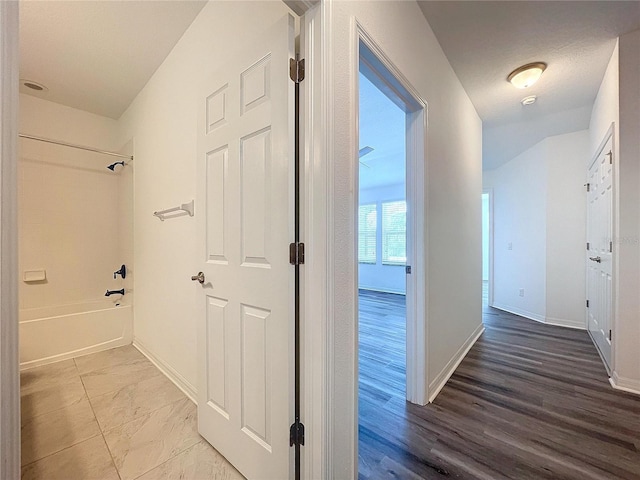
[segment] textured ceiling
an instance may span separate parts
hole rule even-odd
[[[38,93],[21,86],[21,92],[73,107],[116,119],[120,116],[154,73],[206,3],[206,1],[48,1],[20,0],[20,77],[44,84],[50,91]]]
[[[588,128],[591,109],[618,36],[640,28],[640,1],[420,1],[420,6],[451,64],[483,121],[483,168],[495,168],[511,159],[547,136],[561,134]],[[549,66],[537,84],[527,89],[516,89],[506,81],[507,75],[517,67],[535,61],[543,61]],[[520,99],[533,94],[539,97],[533,106],[522,107]]]

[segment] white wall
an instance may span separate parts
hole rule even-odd
[[[585,329],[584,303],[585,299],[585,264],[584,251],[586,215],[584,188],[586,173],[584,158],[588,155],[589,138],[587,130],[546,138],[501,167],[484,172],[484,187],[494,190],[494,307],[543,322]]]
[[[196,325],[199,320],[199,286],[189,278],[200,270],[196,217],[185,216],[163,222],[152,216],[152,212],[190,201],[196,194],[196,163],[197,87],[206,77],[224,66],[225,59],[233,55],[238,31],[253,31],[257,35],[268,25],[289,11],[282,1],[231,2],[208,2],[169,55],[121,118],[122,142],[134,137],[136,167],[134,208],[135,240],[135,275],[134,340],[162,364],[193,395],[197,388]]]
[[[331,445],[334,470],[327,475],[333,478],[352,478],[356,470],[357,458],[354,454],[356,417],[354,408],[356,391],[356,334],[354,286],[356,276],[355,239],[354,219],[356,210],[353,185],[357,164],[354,154],[358,149],[354,100],[356,96],[357,67],[355,63],[353,23],[356,19],[428,103],[428,130],[426,168],[427,217],[423,226],[428,239],[427,264],[415,266],[426,270],[427,291],[423,292],[428,310],[428,383],[432,389],[439,378],[444,378],[481,326],[481,191],[481,121],[418,6],[415,2],[360,2],[339,1],[329,4],[330,39],[329,65],[331,81],[328,90],[333,115],[330,122],[332,185],[331,212],[335,274],[330,295],[333,323],[331,346],[334,357],[334,370],[330,378],[334,404],[341,407],[333,412]]]
[[[593,108],[590,126],[590,150],[589,163],[593,158],[611,123],[615,124],[614,147],[616,191],[615,199],[617,206],[614,216],[614,253],[616,257],[614,267],[615,309],[614,316],[612,382],[616,387],[631,390],[640,393],[640,359],[637,354],[640,343],[640,328],[638,324],[640,280],[640,210],[639,206],[640,176],[639,168],[640,148],[637,143],[640,136],[639,102],[640,80],[640,32],[636,31],[620,37],[606,71]]]
[[[382,203],[392,201],[405,200],[406,192],[404,184],[359,190],[359,201],[361,205],[377,203],[377,223],[376,264],[359,263],[358,271],[359,288],[392,293],[406,294],[406,274],[404,265],[382,265]]]
[[[116,159],[89,152],[30,140],[22,139],[20,143],[19,180],[19,234],[20,308],[24,309],[86,302],[103,298],[106,289],[121,288],[121,282],[113,280],[113,273],[124,261],[120,231],[121,211],[119,207],[119,170],[112,172],[105,168]],[[117,121],[26,95],[20,95],[20,132],[105,149],[113,149],[117,131]],[[28,283],[22,281],[22,271],[45,268],[47,275],[46,282]],[[122,211],[131,210],[130,202]]]
[[[546,294],[546,322],[554,324],[585,328],[585,282],[586,200],[585,192],[586,174],[584,159],[588,157],[589,135],[587,130],[546,138],[547,155],[547,183]]]
[[[590,139],[589,150],[589,156],[585,160],[586,169],[590,166],[600,144],[611,125],[612,121],[616,126],[616,130],[614,140],[614,154],[618,154],[619,136],[618,138],[619,118],[619,40],[616,44],[606,70],[595,101],[592,110],[589,128],[589,135]]]
[[[617,292],[616,319],[614,325],[614,381],[618,387],[627,388],[640,394],[640,357],[638,353],[640,346],[640,323],[638,319],[640,315],[640,279],[640,54],[640,30],[619,37],[619,92],[618,179],[619,216],[614,241],[614,249],[618,248],[616,286]]]
[[[484,188],[492,188],[494,193],[494,249],[493,306],[538,320],[543,322],[545,316],[546,294],[546,240],[547,180],[546,146],[542,141],[497,169],[483,172]],[[524,296],[520,296],[520,289],[524,289]]]

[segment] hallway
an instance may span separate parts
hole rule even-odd
[[[640,397],[614,390],[610,386],[602,363],[586,332],[541,324],[485,306],[483,314],[486,330],[433,403],[423,408],[404,401],[404,373],[399,381],[404,352],[398,353],[399,343],[391,343],[391,349],[369,348],[381,339],[395,338],[380,320],[393,320],[404,315],[402,297],[361,291],[360,300],[363,311],[371,312],[373,308],[383,314],[375,320],[369,312],[360,321],[366,325],[359,341],[362,349],[359,409],[359,479],[399,478],[532,479],[640,479]],[[390,360],[395,355],[396,363]]]

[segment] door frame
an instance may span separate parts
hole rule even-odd
[[[489,230],[488,237],[489,235],[488,256],[488,306],[493,306],[494,294],[494,192],[493,188],[483,188],[482,193],[488,195],[489,203]]]
[[[344,365],[346,358],[335,359],[335,351],[347,342],[351,351],[357,353],[357,277],[354,264],[346,268],[335,263],[346,254],[340,254],[335,242],[336,234],[335,202],[344,201],[335,199],[336,179],[334,162],[338,141],[344,142],[344,138],[337,139],[334,127],[336,111],[334,100],[334,62],[337,52],[333,52],[331,18],[337,8],[332,2],[322,1],[304,14],[300,45],[306,64],[306,76],[301,85],[302,104],[301,112],[303,160],[302,241],[306,243],[302,285],[303,305],[303,420],[307,428],[306,443],[303,452],[303,470],[306,479],[357,476],[358,413],[357,355],[350,355],[350,371],[337,371],[338,364]],[[350,23],[351,50],[349,54],[349,90],[357,94],[357,81],[359,69],[359,44],[362,39],[397,79],[401,79],[406,87],[410,84],[353,16]],[[423,259],[416,258],[414,266],[421,266],[411,278],[421,284],[422,299],[426,307],[428,300],[426,284],[428,235],[425,228],[415,233],[418,239],[413,243],[423,245]],[[424,152],[416,170],[421,172],[422,193],[427,183],[427,102],[424,109],[423,140],[408,146],[416,151]],[[336,310],[345,311],[344,294],[338,300],[335,285],[335,274],[348,275],[352,288],[349,294],[349,319],[336,316]],[[357,202],[352,194],[349,202],[352,213],[349,218],[350,234],[356,239]],[[343,160],[349,162],[351,173],[358,169],[358,144],[349,140],[351,155]],[[357,138],[357,111],[351,107],[349,114],[355,128],[348,136],[352,139]],[[428,323],[426,308],[423,317],[424,359],[428,358],[426,338]],[[428,370],[425,365],[423,377],[424,395],[428,398]],[[357,176],[352,175],[348,180],[351,193],[357,188]],[[353,242],[348,256],[356,260],[357,243]],[[427,198],[424,194],[422,218],[426,220]],[[413,88],[405,88],[419,97]],[[348,330],[348,339],[343,335]]]
[[[425,297],[417,293],[425,291],[426,256],[427,244],[426,227],[427,223],[425,203],[425,165],[426,137],[427,104],[413,87],[359,23],[356,22],[355,69],[356,87],[354,92],[355,98],[359,98],[359,81],[360,65],[364,65],[369,74],[364,75],[394,103],[405,110],[406,132],[406,148],[405,159],[406,173],[407,231],[406,235],[407,263],[412,269],[412,273],[406,276],[406,399],[415,404],[426,405],[428,401],[426,381],[427,345],[427,326]],[[352,162],[353,190],[355,198],[352,222],[355,228],[354,245],[356,263],[358,247],[359,162]],[[358,337],[359,293],[358,269],[354,267],[354,302],[356,309],[356,339],[355,348],[358,352]],[[356,138],[359,138],[359,108],[356,114]],[[417,222],[418,219],[424,219],[424,223]]]
[[[19,2],[0,2],[0,99],[0,171],[0,295],[2,300],[0,304],[0,478],[20,478],[21,446],[19,371],[17,261],[18,254],[17,233],[17,155],[19,98],[18,93],[19,65],[18,54]]]

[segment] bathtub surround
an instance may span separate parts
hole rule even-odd
[[[19,242],[21,367],[25,368],[131,343],[133,329],[132,294],[103,297],[106,290],[131,289],[132,279],[114,278],[114,273],[124,262],[131,273],[133,264],[132,230],[133,161],[112,171],[106,168],[113,162],[113,157],[63,146],[21,138],[19,145]],[[132,155],[133,143],[117,142],[117,121],[25,95],[20,95],[20,131],[33,135]],[[23,272],[47,272],[44,280],[25,282]]]
[[[25,369],[131,343],[133,310],[131,305],[114,305],[113,301],[106,300],[55,307],[46,307],[22,310],[20,321],[20,350],[21,368]]]
[[[140,353],[131,345],[27,370],[22,372],[22,478],[30,480],[97,478],[107,480],[117,480],[181,478],[224,478],[230,480],[241,480],[241,476],[230,464],[197,434],[195,405]]]

